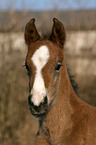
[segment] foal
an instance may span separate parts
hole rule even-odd
[[[31,112],[34,116],[38,117],[39,123],[39,130],[36,141],[36,145],[96,145],[96,108],[89,105],[79,99],[76,94],[73,88],[68,75],[65,63],[65,59],[63,51],[63,47],[65,40],[65,31],[63,25],[60,21],[55,18],[53,20],[54,24],[53,25],[52,32],[50,36],[45,38],[46,39],[42,39],[37,30],[35,26],[35,20],[34,18],[28,22],[25,29],[25,39],[26,43],[28,46],[28,51],[25,62],[25,65],[28,72],[29,78],[29,92],[28,101]]]

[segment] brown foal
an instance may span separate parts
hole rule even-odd
[[[29,78],[29,91],[28,102],[30,109],[31,113],[36,117],[38,118],[39,122],[39,131],[36,140],[36,145],[96,145],[96,108],[89,105],[78,98],[73,88],[68,75],[67,70],[65,63],[65,59],[63,47],[65,40],[65,32],[63,24],[57,19],[55,17],[53,20],[53,26],[51,34],[45,38],[42,38],[39,34],[35,26],[35,20],[33,17],[27,24],[25,30],[25,39],[26,43],[28,46],[28,51],[25,62],[25,65],[28,72]]]

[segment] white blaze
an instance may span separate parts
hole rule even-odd
[[[32,99],[32,103],[33,101],[34,105],[39,106],[42,101],[43,103],[44,97],[44,96],[48,95],[47,94],[43,78],[41,71],[42,73],[42,68],[45,66],[48,61],[49,57],[49,51],[47,46],[43,45],[44,46],[40,46],[40,48],[36,50],[31,59],[34,64],[36,68],[36,73],[34,81],[33,87],[31,91],[32,96],[33,94]]]

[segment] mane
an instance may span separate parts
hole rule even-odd
[[[46,34],[43,30],[42,32],[40,41],[41,39],[41,41],[48,40],[50,37],[51,32],[50,34],[50,32],[46,32]]]

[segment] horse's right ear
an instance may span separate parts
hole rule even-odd
[[[66,36],[64,26],[63,25],[58,19],[54,18],[53,17],[53,22],[54,22],[52,30],[52,32],[49,39],[54,42],[58,44],[62,49],[65,41]]]
[[[31,19],[27,24],[25,30],[25,40],[26,44],[31,45],[29,44],[36,42],[39,38],[40,40],[40,36],[35,26],[35,18]]]

